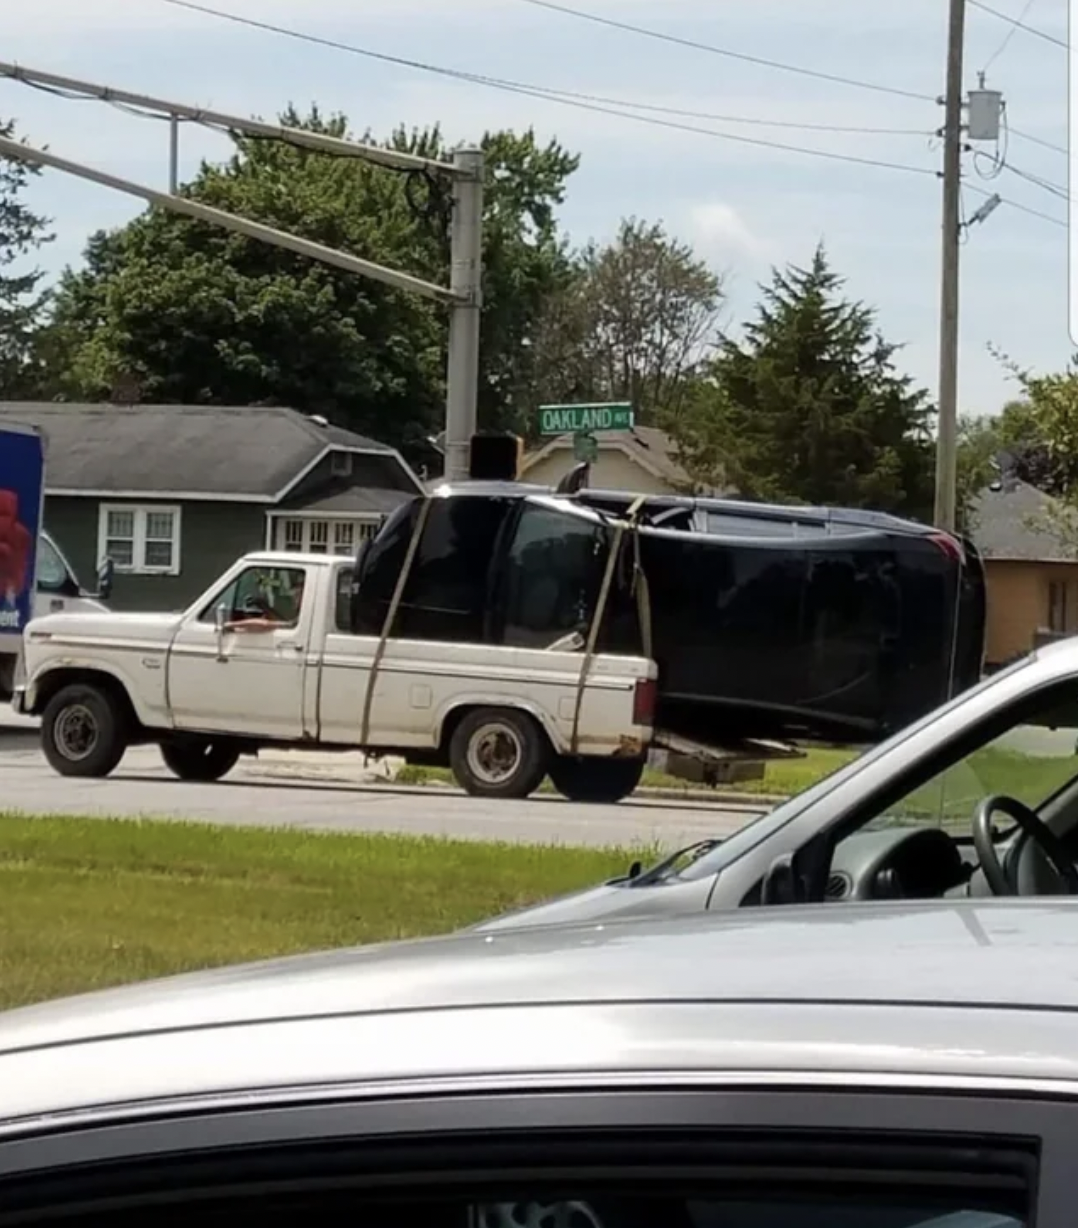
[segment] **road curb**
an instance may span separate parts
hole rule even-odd
[[[361,778],[335,771],[331,768],[320,770],[308,766],[264,763],[260,766],[244,765],[245,774],[262,778],[352,785],[407,793],[442,792],[463,795],[463,791],[451,783],[439,781],[414,781],[400,782],[372,773],[369,777]],[[764,812],[788,800],[781,796],[753,794],[721,790],[687,790],[641,787],[634,791],[632,798],[695,804],[707,803],[727,809],[742,809],[754,812]]]

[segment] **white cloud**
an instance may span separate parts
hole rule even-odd
[[[729,259],[733,257],[748,257],[755,260],[770,260],[773,255],[773,246],[769,241],[753,232],[735,208],[730,203],[712,202],[695,206],[691,212],[691,229],[694,246],[713,259]]]

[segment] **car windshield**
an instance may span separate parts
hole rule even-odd
[[[688,864],[672,859],[667,875],[693,879],[707,878],[716,873],[725,865],[744,855],[868,766],[887,756],[909,739],[975,696],[1000,684],[1017,673],[1028,668],[1037,658],[1034,652],[992,675],[861,755],[740,829],[701,857],[690,859]]]

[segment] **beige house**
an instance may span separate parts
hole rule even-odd
[[[998,489],[985,489],[973,504],[971,536],[984,560],[987,592],[986,666],[997,667],[1031,650],[1041,637],[1078,634],[1078,550],[1063,537],[1052,517],[1056,501],[1030,485],[1010,479]]]
[[[596,432],[598,455],[591,467],[588,485],[597,489],[622,490],[647,494],[701,493],[679,461],[677,445],[669,435],[654,427],[639,426],[628,432]],[[551,439],[524,456],[519,476],[523,482],[554,486],[576,466],[572,435],[562,435]]]

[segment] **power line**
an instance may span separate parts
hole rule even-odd
[[[690,133],[753,147],[803,155],[849,164],[936,177],[938,172],[931,168],[751,137],[624,110],[612,105],[584,100],[589,96],[578,96],[533,85],[469,73],[369,49],[210,7],[191,0],[161,0],[167,4],[230,22],[379,61],[557,103],[586,111],[627,119],[665,129]]]
[[[1012,209],[1040,219],[1067,230],[1069,223],[1051,215],[1020,203],[1000,196],[1000,203]],[[986,189],[964,181],[963,189],[988,198],[1000,194],[991,192]]]
[[[606,27],[671,44],[814,79],[920,101],[937,102],[936,97],[878,83],[848,77],[739,52],[588,12],[548,0],[520,0],[527,4]]]
[[[986,74],[991,66],[1002,56],[1029,13],[1036,0],[1026,0],[1025,4],[1020,12],[1015,24],[1011,25],[998,47],[983,65],[982,72]]]
[[[932,136],[926,129],[838,125],[786,120],[773,120],[737,115],[729,115],[643,103],[621,98],[561,89],[438,66],[378,52],[294,29],[220,10],[189,0],[163,0],[175,6],[310,43],[493,88],[543,97],[548,96],[553,100],[565,99],[673,116],[747,125],[835,133],[877,135]]]
[[[1010,134],[1030,143],[1060,154],[1069,157],[1069,150],[1064,147],[1011,127]]]
[[[1006,170],[1020,179],[1039,187],[1065,201],[1069,202],[1070,194],[1065,188],[1041,177],[1017,167],[1006,161],[1002,165],[1002,169]]]
[[[1068,42],[1026,23],[1020,18],[1016,19],[994,8],[980,0],[966,0],[969,4],[1010,25],[1015,29],[1025,32],[1069,51]],[[538,4],[539,0],[525,0],[525,2],[534,2]]]

